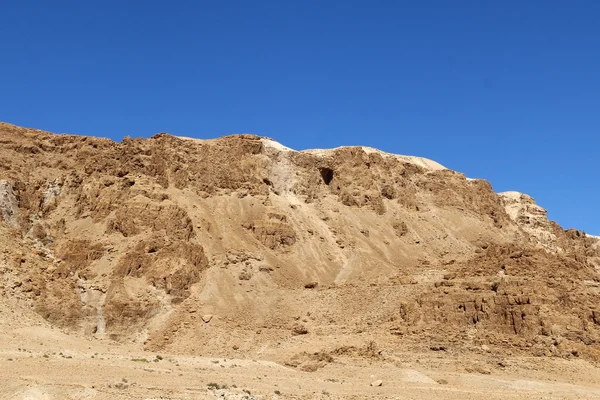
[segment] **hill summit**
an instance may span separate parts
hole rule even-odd
[[[431,349],[469,353],[482,346],[500,354],[600,360],[600,240],[575,229],[565,230],[550,220],[530,196],[515,192],[495,193],[487,181],[470,179],[429,159],[391,154],[364,147],[344,147],[328,150],[294,151],[270,139],[253,135],[233,135],[211,140],[182,138],[162,133],[147,139],[124,139],[120,144],[106,139],[50,133],[0,123],[0,294],[15,307],[31,310],[48,325],[74,336],[131,345],[146,351],[226,357],[262,357],[303,371],[317,371],[337,356],[377,360],[384,356],[376,349],[427,351]]]

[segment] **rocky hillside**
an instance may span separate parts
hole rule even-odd
[[[551,221],[530,196],[512,192],[496,194],[487,181],[469,179],[432,161],[414,157],[398,156],[360,147],[296,152],[266,138],[250,135],[234,135],[212,140],[197,140],[159,134],[149,139],[125,139],[121,144],[98,138],[53,134],[0,123],[0,294],[31,308],[49,322],[73,334],[139,344],[147,349],[189,354],[238,355],[260,354],[308,371],[320,367],[332,356],[380,357],[383,350],[408,347],[446,351],[522,352],[533,355],[600,359],[600,241],[577,230],[565,230]]]

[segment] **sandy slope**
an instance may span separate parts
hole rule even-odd
[[[598,398],[600,347],[600,250],[599,241],[576,230],[565,230],[549,220],[531,197],[517,193],[496,194],[484,180],[471,180],[432,161],[416,157],[392,155],[364,147],[346,147],[330,150],[294,151],[271,140],[251,135],[235,135],[212,140],[189,140],[161,134],[149,139],[125,139],[122,144],[103,139],[51,134],[0,123],[0,359],[0,397],[12,399],[115,398],[307,398]],[[225,391],[208,390],[208,384],[229,385]],[[369,383],[382,379],[381,387]]]
[[[435,352],[399,354],[393,357],[384,355],[382,360],[364,361],[342,358],[315,372],[303,372],[276,363],[254,359],[238,359],[149,353],[133,346],[122,345],[109,341],[87,339],[61,333],[27,311],[2,300],[0,316],[0,399],[207,399],[219,398],[276,399],[280,398],[313,399],[345,398],[350,399],[429,399],[516,399],[529,398],[552,399],[600,398],[600,371],[586,362],[503,357],[484,352],[475,357]],[[383,380],[382,387],[371,387],[371,382]],[[215,390],[212,382],[228,389]],[[18,318],[10,310],[17,310]]]

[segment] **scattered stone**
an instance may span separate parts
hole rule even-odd
[[[252,274],[249,271],[245,270],[241,272],[238,277],[240,281],[241,280],[245,280],[246,281],[251,279],[252,278]]]
[[[303,335],[308,334],[309,331],[308,330],[305,326],[300,324],[296,324],[292,329],[292,334],[295,335]]]
[[[212,320],[213,316],[214,315],[208,314],[204,315],[202,317],[203,322],[208,323]]]
[[[435,351],[445,351],[448,349],[443,345],[434,345],[430,347],[430,350]]]
[[[378,380],[371,382],[370,386],[375,387],[379,387],[383,385],[383,381],[381,380]]]

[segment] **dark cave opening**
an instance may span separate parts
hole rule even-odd
[[[320,168],[320,172],[323,180],[326,185],[329,185],[333,179],[334,177],[334,172],[332,169],[328,168]]]

